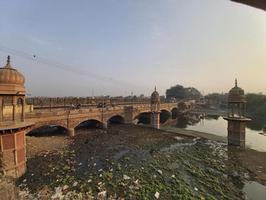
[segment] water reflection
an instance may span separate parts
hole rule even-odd
[[[252,121],[250,121],[247,125],[247,127],[251,129],[252,130],[262,131],[266,132],[266,127],[265,125],[266,119],[260,118],[256,118],[258,119],[252,119]]]
[[[210,119],[218,120],[220,116],[218,115],[208,115],[204,117],[206,118],[204,119],[209,119],[212,120]]]
[[[181,128],[187,128],[187,126],[189,123],[189,117],[184,116],[180,116],[177,120],[176,127]]]
[[[179,116],[176,123],[175,127],[180,128],[184,128],[189,130],[193,130],[203,132],[209,133],[220,136],[227,137],[227,123],[221,116],[215,115],[209,115],[205,116],[197,114],[198,115],[187,115]],[[247,124],[246,133],[246,146],[253,149],[260,151],[266,151],[266,134],[262,134],[266,130],[262,128],[265,127],[265,120],[261,119],[252,119],[252,121]]]
[[[249,182],[245,183],[243,190],[244,193],[246,193],[247,199],[252,200],[265,200],[266,188],[266,186],[263,185],[256,182],[250,181],[252,182]]]
[[[265,180],[266,168],[265,152],[259,152],[249,149],[244,149],[244,150],[237,147],[231,146],[227,146],[227,151],[228,161],[235,163],[237,163],[244,167],[247,170],[240,171],[242,170],[228,172],[231,173],[232,179],[235,185],[245,193],[246,199],[251,200],[258,200],[265,199],[266,193],[266,186],[261,184],[257,181],[261,181]],[[254,174],[256,178],[255,180],[254,178]]]

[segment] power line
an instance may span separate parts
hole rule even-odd
[[[112,77],[102,76],[98,74],[86,71],[80,70],[78,70],[69,65],[56,61],[45,58],[38,55],[34,54],[27,53],[22,51],[13,49],[8,47],[6,47],[0,44],[0,51],[4,52],[5,53],[10,53],[23,58],[26,59],[39,63],[46,65],[50,67],[55,67],[59,69],[71,72],[79,75],[88,76],[91,78],[98,80],[104,81],[110,83],[110,82],[117,85],[121,86],[125,86],[126,85],[130,87],[135,87],[137,86],[124,81],[113,79]]]

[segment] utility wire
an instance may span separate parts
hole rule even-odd
[[[99,80],[110,83],[110,82],[116,85],[123,86],[128,85],[126,86],[133,87],[139,87],[141,86],[137,86],[124,81],[113,79],[112,77],[102,76],[98,74],[86,71],[80,70],[78,70],[71,66],[63,63],[48,59],[35,54],[32,54],[17,50],[4,46],[0,44],[0,51],[4,52],[5,53],[10,53],[23,58],[26,59],[39,63],[46,65],[50,67],[55,67],[59,69],[71,72],[79,75],[88,76],[91,78],[98,80]]]

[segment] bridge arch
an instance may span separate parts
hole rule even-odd
[[[76,130],[81,129],[96,128],[104,128],[104,123],[103,123],[100,121],[96,119],[88,119],[83,121],[82,121],[73,128]]]
[[[151,122],[151,112],[142,112],[140,113],[134,117],[134,120],[137,120],[136,124],[150,124]]]
[[[39,137],[52,136],[67,136],[67,128],[63,126],[55,124],[50,124],[48,125],[43,125],[35,126],[30,130],[26,133],[26,135],[31,136]]]
[[[52,120],[54,121],[49,121],[39,122],[35,123],[34,126],[33,125],[30,131],[34,129],[37,129],[44,126],[58,126],[62,127],[66,129],[68,128],[66,121],[56,120],[58,121],[56,121]]]
[[[164,123],[169,119],[171,118],[171,112],[165,109],[162,109],[160,112],[160,123]]]
[[[125,118],[123,116],[119,115],[113,115],[115,116],[111,116],[107,121],[108,126],[110,124],[124,124],[125,122]]]

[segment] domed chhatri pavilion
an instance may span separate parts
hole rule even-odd
[[[244,90],[237,86],[237,78],[235,81],[235,87],[234,87],[229,91],[228,98],[228,112],[227,117],[223,118],[228,121],[228,144],[231,145],[239,146],[244,148],[245,146],[245,133],[246,123],[252,119],[246,118],[246,101],[245,97]]]
[[[6,65],[2,68],[0,68],[0,93],[2,94],[11,95],[15,95],[20,94],[17,96],[25,96],[25,88],[24,86],[25,80],[24,76],[10,65],[10,56],[8,56]]]
[[[24,76],[10,65],[10,56],[8,56],[6,65],[0,69],[0,173],[8,176],[17,177],[21,176],[25,172],[26,168],[26,161],[25,138],[25,132],[31,125],[25,121],[25,85],[24,87],[25,80]]]
[[[156,90],[156,86],[155,89],[153,93],[151,95],[151,103],[150,101],[151,107],[151,126],[158,129],[160,128],[160,98],[159,94]]]

